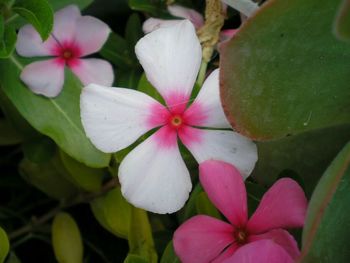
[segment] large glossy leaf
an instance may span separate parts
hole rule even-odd
[[[349,215],[350,191],[350,143],[348,143],[328,168],[319,183],[310,201],[306,223],[303,234],[303,245],[301,262],[306,263],[312,262],[325,263],[331,262],[344,263],[349,262],[350,256],[349,241],[350,243],[350,219]]]
[[[231,123],[237,130],[250,137],[259,140],[275,139],[309,130],[332,126],[350,122],[350,76],[349,72],[350,64],[350,45],[335,38],[332,32],[334,20],[340,1],[316,0],[296,0],[292,1],[278,0],[270,0],[254,15],[244,24],[232,40],[222,45],[220,66],[221,70],[221,95],[225,110]]]
[[[310,196],[319,179],[325,170],[341,149],[346,142],[350,140],[350,125],[335,127],[314,131],[311,131],[301,134],[270,142],[258,142],[258,153],[259,159],[253,172],[252,177],[257,179],[261,183],[267,185],[271,185],[281,176],[297,176],[302,179],[303,185],[308,196]]]
[[[55,216],[52,226],[52,241],[55,254],[56,258],[59,263],[83,263],[83,245],[81,235],[78,227],[73,217],[66,213],[60,213]]]
[[[10,246],[8,238],[6,233],[0,226],[0,263],[3,263],[9,251],[9,248]]]
[[[84,190],[94,192],[98,192],[101,188],[102,183],[105,173],[106,172],[102,169],[90,168],[72,158],[66,154],[62,151],[60,151],[60,155],[62,162],[64,166],[67,171],[65,174],[67,179],[80,188]]]
[[[115,235],[123,238],[127,239],[129,234],[131,215],[131,211],[132,207],[124,198],[121,193],[120,187],[117,187],[106,194],[93,200],[91,203],[91,208],[95,217],[103,227]]]
[[[57,153],[51,160],[45,163],[38,163],[32,162],[28,159],[24,159],[20,162],[19,169],[20,173],[25,180],[51,197],[58,199],[67,199],[71,198],[78,193],[78,189],[69,181],[66,179],[64,174],[68,172],[64,168],[62,163]]]
[[[19,76],[21,70],[24,66],[23,62],[14,56],[7,60],[0,60],[0,83],[5,93],[25,119],[35,128],[40,132],[50,137],[68,154],[79,161],[91,167],[106,167],[110,159],[110,155],[101,152],[96,149],[87,138],[83,129],[80,118],[80,93],[83,86],[78,79],[72,74],[70,70],[66,70],[65,75],[65,84],[63,90],[59,96],[53,99],[43,97],[33,93],[20,81]]]
[[[15,4],[12,8],[12,10],[27,20],[27,22],[31,23],[38,32],[43,40],[46,40],[49,36],[53,27],[53,13],[52,9],[47,0],[17,0]]]
[[[148,217],[147,212],[143,210],[138,208],[132,207],[131,214],[132,215],[130,224],[129,233],[129,237],[128,242],[129,240],[130,253],[140,256],[146,259],[149,263],[154,263],[158,262],[157,259],[157,254],[154,247],[154,243],[151,226]]]

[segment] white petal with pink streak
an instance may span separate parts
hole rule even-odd
[[[34,62],[26,66],[21,73],[20,78],[34,93],[43,95],[47,97],[55,97],[59,94],[63,87],[64,79],[64,64],[58,62],[54,59],[49,60]]]
[[[146,34],[151,32],[157,29],[162,28],[173,26],[180,22],[181,22],[181,20],[173,19],[174,20],[169,20],[154,18],[148,18],[143,24],[142,28],[144,33]]]
[[[257,160],[257,149],[255,144],[247,138],[237,133],[231,131],[209,130],[202,130],[188,127],[188,128],[179,133],[180,138],[196,159],[198,163],[211,159],[223,161],[233,164],[240,172],[244,179],[248,177],[252,171]],[[195,138],[190,134],[196,134]]]
[[[146,73],[148,79],[160,93],[168,104],[174,94],[181,94],[184,100],[188,100],[197,76],[201,61],[201,47],[193,25],[189,20],[184,20],[172,26],[158,29],[144,36],[136,45],[135,50],[138,58]]]
[[[167,127],[163,127],[157,132],[129,153],[122,162],[119,168],[119,178],[123,195],[130,203],[137,207],[156,213],[162,214],[175,212],[182,208],[188,198],[190,192],[192,187],[189,173],[179,151],[176,141],[176,132],[171,135],[172,143],[167,147],[159,143],[159,138],[155,138],[164,132],[161,130]]]
[[[75,35],[75,41],[79,46],[81,48],[82,56],[88,55],[96,52],[100,50],[108,38],[111,31],[108,25],[100,20],[90,16],[83,16],[78,18],[76,22],[76,27],[77,29]]]
[[[193,104],[189,107],[185,113],[185,118],[189,120],[189,124],[193,126],[209,127],[214,128],[229,128],[231,127],[224,114],[220,99],[219,88],[219,69],[214,70],[206,80],[198,95]]]
[[[81,118],[83,126],[88,137],[97,148],[104,152],[116,152],[128,146],[134,142],[142,135],[159,124],[150,122],[153,116],[152,106],[156,105],[165,108],[152,98],[145,94],[134,90],[121,88],[112,88],[91,84],[83,89],[80,100]]]
[[[37,32],[32,25],[24,25],[19,31],[17,36],[16,49],[18,54],[25,57],[43,56],[47,56],[54,55],[55,48],[58,44],[51,35],[44,43],[40,36]]]
[[[168,8],[169,13],[174,16],[187,19],[191,21],[197,29],[201,27],[204,23],[203,16],[195,10],[178,5],[169,5]]]
[[[80,59],[75,63],[71,66],[72,71],[77,75],[84,85],[95,84],[106,86],[112,86],[114,79],[114,75],[112,65],[108,62],[104,60],[100,59],[90,58],[92,59]]]

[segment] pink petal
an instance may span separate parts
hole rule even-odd
[[[165,107],[146,94],[131,89],[117,88],[110,88],[91,84],[83,89],[80,100],[81,118],[83,126],[88,137],[97,148],[104,152],[115,152],[127,147],[148,131],[162,124],[161,115],[166,111]]]
[[[229,128],[231,127],[226,118],[224,114],[220,99],[219,88],[219,69],[216,69],[209,75],[199,93],[193,104],[186,110],[184,117],[188,125],[195,126],[207,127],[222,128]]]
[[[293,260],[283,248],[272,241],[268,240],[263,240],[259,241],[253,242],[243,246],[236,251],[232,257],[222,262],[224,263],[293,263]]]
[[[184,18],[190,20],[194,25],[196,29],[197,29],[204,25],[204,20],[202,15],[195,10],[178,5],[169,5],[168,8],[169,13],[174,16],[181,18]]]
[[[75,35],[75,41],[80,48],[83,56],[91,54],[99,51],[107,40],[109,35],[111,31],[108,25],[103,22],[102,21],[90,16],[83,16],[78,18],[76,22],[76,27],[77,29]]]
[[[233,238],[233,227],[225,222],[203,215],[199,215],[190,219],[184,223],[175,231],[173,240],[174,248],[176,253],[183,263],[205,263],[210,262],[220,255],[223,250],[234,241]]]
[[[46,56],[54,55],[54,50],[58,44],[51,35],[44,43],[40,36],[37,32],[32,25],[24,25],[19,31],[17,36],[16,49],[18,54],[25,57]]]
[[[81,16],[80,11],[78,7],[74,5],[69,5],[62,9],[61,9],[55,13],[54,18],[54,26],[53,31],[52,33],[57,40],[62,44],[68,42],[74,42],[74,38],[76,31],[76,22]],[[79,27],[78,30],[80,30]]]
[[[244,178],[248,177],[254,167],[257,160],[257,149],[255,144],[249,139],[235,132],[223,130],[208,130],[185,127],[178,131],[180,139],[193,155],[199,164],[200,163],[206,160],[213,159],[223,161],[230,163],[236,167]]]
[[[225,260],[233,256],[233,255],[237,250],[239,247],[240,246],[235,243],[234,243],[229,246],[229,247],[225,249],[225,251],[220,254],[217,258],[210,262],[211,263],[221,263]]]
[[[220,33],[220,42],[221,42],[231,39],[238,31],[238,29],[225,29],[227,30],[222,30]]]
[[[153,18],[148,18],[143,24],[142,28],[144,33],[147,34],[157,29],[165,27],[169,27],[173,26],[178,23],[182,21],[180,20],[169,20]]]
[[[31,63],[24,68],[20,76],[21,79],[34,93],[43,95],[47,97],[55,97],[59,94],[63,87],[64,79],[64,65],[54,58],[50,60],[40,61]]]
[[[238,228],[241,227],[245,227],[248,217],[247,207],[246,190],[243,180],[238,170],[230,164],[219,161],[209,160],[199,164],[200,181],[208,196],[213,203],[225,216],[232,224]]]
[[[192,187],[190,175],[178,149],[176,131],[167,131],[165,126],[135,148],[126,156],[120,165],[118,175],[123,195],[130,203],[137,207],[156,213],[172,213],[177,211],[182,208],[188,198],[190,192]],[[158,137],[166,138],[166,147],[160,142]],[[167,136],[163,137],[165,133]]]
[[[252,242],[260,240],[268,239],[273,241],[285,249],[293,259],[297,259],[299,257],[300,253],[297,243],[293,236],[288,233],[288,231],[281,229],[275,229],[268,232],[262,234],[256,235],[250,235],[249,238],[249,242]]]
[[[248,228],[251,233],[259,234],[275,228],[289,228],[302,227],[304,224],[307,207],[307,200],[302,189],[294,180],[287,178],[282,178],[275,183],[265,194],[262,199],[259,206],[248,222]]]
[[[92,58],[88,59],[77,59],[73,61],[75,62],[68,65],[72,70],[78,77],[84,85],[95,84],[105,86],[112,86],[114,79],[114,74],[113,69],[111,64],[105,60],[99,59]]]
[[[174,94],[181,94],[183,102],[187,102],[189,98],[198,73],[201,61],[201,47],[192,23],[187,20],[184,20],[170,27],[160,28],[150,33],[143,37],[136,45],[135,50],[138,58],[145,71],[146,75],[148,79],[164,98],[168,105],[171,105],[171,101]]]

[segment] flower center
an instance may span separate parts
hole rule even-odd
[[[178,128],[183,124],[183,120],[181,116],[179,115],[174,115],[176,116],[172,116],[171,121],[170,121],[172,126],[176,128]]]
[[[63,55],[62,55],[64,59],[68,60],[72,58],[73,56],[73,54],[71,50],[64,50]]]
[[[240,228],[234,233],[234,237],[237,243],[240,244],[245,244],[247,241],[248,235],[245,229],[240,229]]]

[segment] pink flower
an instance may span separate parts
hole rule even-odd
[[[52,56],[53,58],[29,64],[23,70],[20,77],[23,82],[35,93],[50,97],[55,97],[61,92],[64,82],[64,69],[66,65],[77,75],[84,85],[95,83],[103,85],[112,85],[114,77],[112,66],[105,60],[91,58],[87,59],[81,59],[81,57],[94,53],[100,50],[107,39],[110,32],[109,27],[101,21],[91,16],[81,16],[80,12],[77,6],[71,5],[55,13],[53,31],[50,37],[43,43],[39,35],[31,25],[25,25],[19,30],[16,48],[17,52],[22,56],[27,57],[39,56],[43,57]]]
[[[169,13],[174,16],[183,19],[187,19],[192,22],[196,29],[198,29],[202,26],[204,25],[204,20],[202,15],[195,10],[178,5],[169,5],[167,8]],[[171,26],[177,23],[182,20],[177,20],[175,19],[169,20],[154,18],[148,18],[143,24],[143,29],[144,33],[149,33],[161,27],[164,27]]]
[[[123,195],[129,202],[138,207],[157,213],[171,213],[180,209],[188,198],[192,186],[190,175],[180,154],[178,146],[178,138],[186,146],[198,162],[214,158],[235,164],[245,178],[252,170],[257,159],[257,152],[255,144],[248,139],[229,130],[202,129],[199,127],[224,128],[231,128],[222,110],[219,95],[219,71],[215,70],[207,79],[194,102],[188,107],[192,90],[198,73],[201,61],[201,47],[192,23],[185,19],[176,25],[156,30],[142,38],[136,45],[136,54],[145,71],[147,78],[163,97],[166,103],[166,107],[149,96],[136,90],[121,88],[109,88],[96,85],[91,85],[83,89],[81,97],[81,119],[87,135],[95,146],[103,152],[115,152],[131,145],[141,136],[151,130],[157,128],[155,132],[128,154],[120,165],[118,174]]]
[[[248,221],[247,200],[245,186],[239,171],[230,164],[219,161],[208,160],[200,164],[200,181],[208,196],[213,203],[227,219],[229,223],[204,215],[198,215],[188,220],[177,229],[174,235],[174,248],[183,263],[204,263],[213,262],[246,263],[250,262],[259,263],[282,263],[293,262],[300,254],[296,241],[284,228],[302,227],[304,224],[307,206],[307,200],[300,186],[294,181],[288,178],[279,179],[264,195],[259,206]]]

